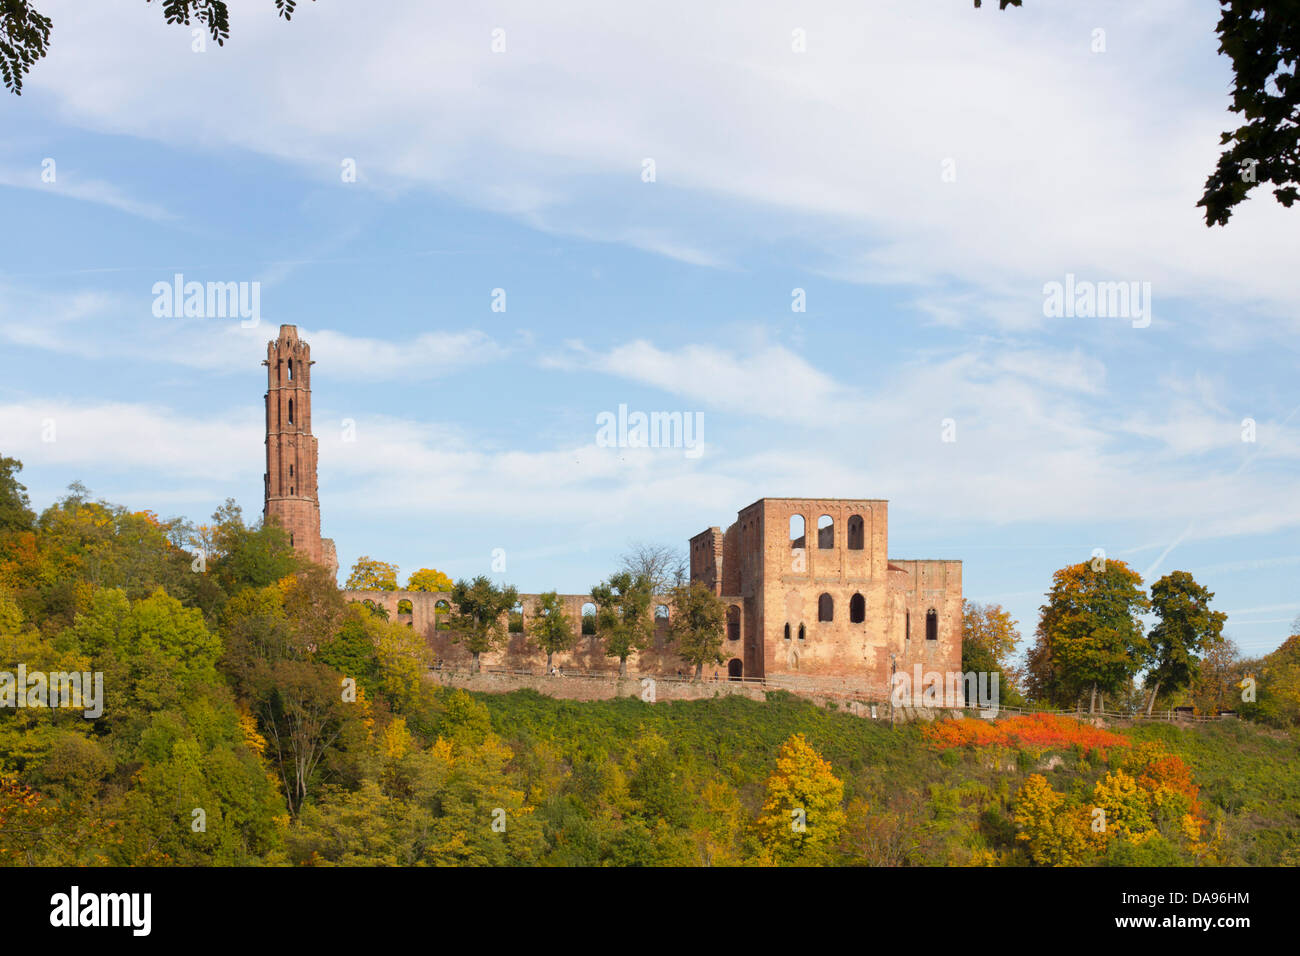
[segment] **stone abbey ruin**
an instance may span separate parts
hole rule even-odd
[[[717,670],[719,678],[755,679],[812,692],[886,692],[892,671],[958,672],[961,668],[962,564],[955,560],[907,560],[888,557],[888,501],[879,499],[762,498],[741,509],[726,531],[712,526],[689,539],[689,576],[710,588],[728,607],[723,649],[728,661]],[[311,430],[311,350],[292,325],[283,325],[267,351],[265,519],[281,523],[297,552],[337,573],[334,543],[322,537],[317,486],[317,441]],[[470,654],[446,627],[451,608],[450,593],[399,591],[345,591],[347,599],[370,601],[424,636],[436,660],[452,669],[469,665]],[[618,660],[606,657],[594,625],[595,607],[589,594],[567,594],[561,600],[581,636],[575,647],[554,657],[560,670],[617,674]],[[496,666],[542,674],[546,657],[527,637],[527,620],[535,611],[538,595],[522,594],[504,646],[481,657],[484,669]],[[672,676],[687,671],[667,636],[671,607],[664,597],[654,602],[655,634],[652,645],[629,658],[629,675]]]

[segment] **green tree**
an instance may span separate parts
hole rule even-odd
[[[573,647],[577,639],[572,623],[564,612],[563,602],[555,591],[540,594],[535,614],[530,619],[529,634],[546,653],[546,673],[551,673],[553,655],[557,652],[562,652]]]
[[[619,658],[619,678],[627,677],[627,659],[631,654],[649,645],[653,626],[650,614],[652,597],[651,582],[644,576],[623,571],[617,573],[591,590],[591,597],[597,608],[597,627],[605,648],[605,656]]]
[[[1220,639],[1226,616],[1223,612],[1211,611],[1209,606],[1214,594],[1195,581],[1191,574],[1176,570],[1160,579],[1151,586],[1151,607],[1158,619],[1148,635],[1150,649],[1148,661],[1150,665],[1144,684],[1151,690],[1146,711],[1150,715],[1160,690],[1173,691],[1188,688],[1198,671],[1201,653]]]
[[[345,589],[365,591],[397,591],[397,579],[398,565],[380,561],[363,555],[356,560],[345,584]]]
[[[722,664],[726,659],[722,651],[727,610],[725,603],[700,581],[679,584],[672,589],[671,598],[673,611],[669,627],[679,654],[685,662],[693,667],[695,679],[700,679],[705,663]]]
[[[472,656],[471,673],[479,673],[480,655],[497,647],[505,637],[503,617],[518,601],[517,588],[498,586],[482,574],[469,581],[460,579],[453,585],[452,598],[455,609],[452,619],[452,628],[457,634],[455,640],[464,643]]]
[[[297,570],[301,563],[291,546],[288,533],[276,522],[247,525],[244,521],[241,509],[232,498],[212,515],[213,524],[209,533],[209,546],[216,549],[207,555],[208,572],[213,574],[225,594],[231,595],[246,587],[263,587],[272,584]]]
[[[1149,607],[1140,576],[1122,561],[1098,558],[1055,571],[1047,603],[1041,607],[1035,645],[1027,657],[1031,695],[1065,704],[1075,702],[1084,692],[1091,692],[1090,712],[1095,709],[1098,693],[1116,692],[1129,685],[1149,653],[1140,616]]]
[[[1235,209],[1257,185],[1272,183],[1274,198],[1288,209],[1298,199],[1300,182],[1300,85],[1294,68],[1300,55],[1300,18],[1294,0],[1219,0],[1220,18],[1215,30],[1220,40],[1218,52],[1230,58],[1234,77],[1230,110],[1248,120],[1244,124],[1221,135],[1220,145],[1225,147],[1197,205],[1205,208],[1206,226],[1225,225]],[[999,0],[999,9],[1022,5],[1022,0]],[[975,8],[981,7],[981,0],[974,0]]]
[[[17,475],[22,469],[22,462],[14,458],[0,457],[0,532],[30,530],[35,522],[35,516],[31,509],[25,486],[17,481]]]

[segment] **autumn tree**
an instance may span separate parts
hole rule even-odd
[[[1011,659],[1021,638],[1017,623],[1000,604],[991,603],[985,604],[964,599],[962,609],[962,672],[999,674],[999,698],[1009,706],[1016,706],[1020,701],[1018,686],[1020,676]]]
[[[451,591],[454,585],[450,577],[435,569],[423,568],[412,573],[408,579],[407,590],[414,591],[438,593],[447,593]]]
[[[1151,586],[1151,607],[1158,619],[1148,634],[1150,665],[1145,682],[1150,691],[1146,712],[1150,716],[1157,696],[1162,688],[1168,692],[1189,687],[1198,671],[1199,655],[1206,649],[1219,641],[1226,616],[1223,612],[1210,610],[1210,602],[1214,595],[1194,580],[1191,574],[1176,570],[1160,579]]]
[[[705,663],[722,664],[726,658],[722,651],[727,609],[723,601],[701,582],[680,583],[673,588],[671,598],[673,611],[670,623],[670,633],[676,642],[678,653],[686,663],[693,666],[695,679],[700,679]]]
[[[1191,686],[1194,704],[1199,712],[1205,714],[1215,714],[1224,709],[1236,709],[1241,700],[1240,682],[1243,676],[1240,649],[1234,641],[1221,635],[1217,640],[1208,641],[1197,664],[1197,670]]]
[[[1016,794],[1012,818],[1016,828],[1015,840],[1022,843],[1032,863],[1042,866],[1069,866],[1082,864],[1089,852],[1090,821],[1086,808],[1070,802],[1067,796],[1054,790],[1041,774],[1032,774]]]
[[[356,560],[345,584],[346,590],[375,591],[397,591],[397,565],[377,560],[363,555]]]
[[[835,776],[829,762],[810,746],[802,734],[793,734],[781,747],[777,754],[776,767],[766,782],[766,797],[757,820],[759,835],[766,852],[766,858],[777,865],[826,865],[832,862],[832,852],[838,844],[846,819],[842,804],[844,788],[842,781]]]
[[[497,647],[505,637],[503,618],[518,601],[518,592],[514,586],[505,587],[496,585],[486,576],[480,575],[469,581],[462,579],[455,582],[452,591],[452,601],[455,606],[450,625],[457,635],[452,639],[464,643],[472,656],[471,673],[479,673],[480,655]]]
[[[577,637],[571,621],[564,612],[563,602],[555,591],[542,593],[539,597],[535,614],[531,617],[528,631],[529,635],[546,654],[546,673],[551,672],[554,653],[567,650],[574,646]]]
[[[1098,693],[1105,694],[1128,686],[1150,653],[1140,616],[1149,606],[1140,576],[1124,562],[1100,557],[1055,571],[1047,603],[1041,607],[1035,643],[1028,656],[1030,695],[1063,703],[1075,702],[1084,692],[1090,693],[1090,712],[1096,709]]]
[[[1291,635],[1276,650],[1265,656],[1247,670],[1257,679],[1257,701],[1243,703],[1241,709],[1248,716],[1281,727],[1292,727],[1300,724],[1300,618],[1291,628]]]
[[[652,581],[644,575],[634,575],[626,571],[620,571],[592,589],[591,596],[597,607],[597,628],[604,645],[606,656],[619,658],[619,678],[627,677],[627,659],[631,654],[649,645],[653,626],[650,614],[650,606],[652,599]]]

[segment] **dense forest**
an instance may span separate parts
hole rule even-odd
[[[1300,864],[1300,775],[1295,724],[1300,636],[1259,662],[1229,661],[1218,683],[1235,688],[1243,666],[1261,682],[1258,703],[1240,706],[1245,717],[1189,728],[1153,723],[1106,729],[1066,717],[1038,714],[987,722],[971,719],[888,725],[773,692],[764,703],[738,697],[650,705],[632,697],[597,703],[564,702],[530,692],[478,696],[427,682],[427,648],[409,628],[343,599],[334,579],[296,558],[280,528],[247,523],[233,501],[198,526],[96,501],[80,486],[39,515],[33,514],[13,459],[0,460],[0,673],[102,673],[102,714],[91,720],[69,707],[15,706],[11,692],[0,709],[0,860],[10,865],[1023,865]],[[1027,691],[1076,697],[1101,677],[1077,678],[1058,638],[1052,654],[1031,655]],[[1204,656],[1192,657],[1187,675],[1169,671],[1148,693],[1205,693]],[[1005,647],[971,643],[997,658]]]

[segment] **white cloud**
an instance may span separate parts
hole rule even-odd
[[[156,318],[150,313],[152,298],[143,294],[135,299],[102,292],[47,294],[18,293],[0,288],[0,342],[99,360],[125,358],[221,372],[245,371],[279,330],[275,324],[266,322],[244,329],[239,320]],[[509,348],[476,329],[425,332],[404,341],[353,336],[336,330],[299,328],[300,335],[311,344],[315,360],[328,363],[331,377],[344,381],[364,381],[393,376],[411,379],[431,379],[467,366],[499,361],[509,354]]]
[[[1288,271],[1295,217],[1263,195],[1242,207],[1227,230],[1206,230],[1194,205],[1227,125],[1226,64],[1214,55],[1213,10],[1172,3],[973,11],[968,0],[932,4],[835,2],[795,15],[783,4],[725,0],[706,9],[684,0],[641,6],[574,0],[542,7],[519,0],[498,5],[490,21],[475,10],[392,0],[380,16],[350,5],[311,4],[288,25],[276,22],[271,5],[239,7],[226,48],[191,54],[188,34],[127,3],[79,4],[49,0],[59,30],[51,56],[33,72],[30,89],[67,119],[96,128],[208,148],[222,143],[290,160],[323,180],[336,178],[341,157],[354,157],[373,188],[431,187],[555,230],[606,237],[700,264],[732,261],[715,247],[790,237],[811,238],[825,249],[826,270],[872,282],[962,283],[994,294],[945,303],[931,292],[921,303],[946,321],[992,321],[1015,327],[1038,321],[1042,283],[1071,271],[1085,278],[1151,280],[1160,323],[1177,297],[1260,306],[1294,317],[1300,294]],[[1089,52],[1092,28],[1107,23],[1108,53]],[[791,52],[792,27],[808,30],[808,52]],[[490,52],[490,29],[506,29],[507,53]],[[648,156],[657,162],[657,182],[642,183],[639,164]],[[956,162],[956,182],[941,181],[941,162]],[[203,101],[221,101],[221,110],[194,110]]]
[[[777,344],[741,351],[693,344],[666,351],[640,339],[599,354],[575,346],[551,362],[649,385],[706,410],[706,453],[695,461],[680,450],[597,448],[594,425],[535,451],[496,447],[467,426],[389,417],[357,416],[355,442],[333,429],[320,428],[322,495],[328,511],[426,518],[482,512],[495,520],[548,518],[581,526],[617,527],[629,517],[712,509],[724,523],[737,507],[764,494],[894,498],[936,527],[991,528],[1014,524],[1127,522],[1169,542],[1285,530],[1300,525],[1290,457],[1273,469],[1226,455],[1220,464],[1188,461],[1185,438],[1175,429],[1157,451],[1134,442],[1096,384],[1105,378],[1105,368],[1074,353],[1039,353],[996,348],[898,367],[866,388],[850,388]],[[135,469],[151,486],[203,476],[215,482],[255,478],[261,471],[261,420],[257,409],[191,418],[147,406],[27,402],[0,406],[0,445],[35,463],[121,472]],[[769,440],[749,447],[733,437],[751,422],[773,422]],[[49,418],[58,426],[57,442],[41,442],[41,426]],[[956,442],[942,441],[941,420],[956,421]],[[794,384],[787,394],[773,387],[778,374]],[[1059,362],[1059,382],[1042,371]],[[387,361],[383,354],[363,358],[362,365]],[[329,419],[329,409],[316,408],[318,422]]]

